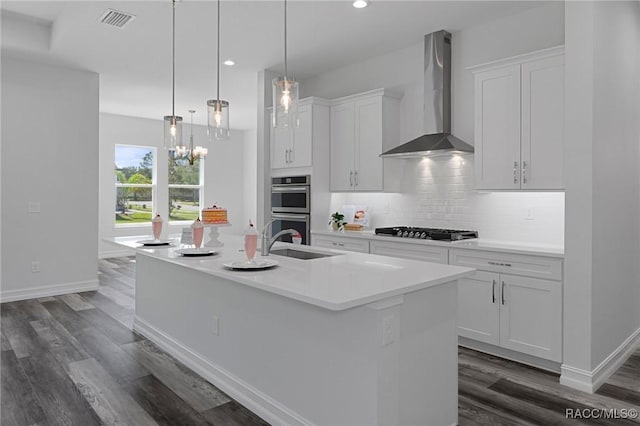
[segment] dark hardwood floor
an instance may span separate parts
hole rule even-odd
[[[135,258],[116,258],[100,261],[100,288],[96,291],[1,304],[1,422],[2,426],[43,425],[137,425],[265,425],[265,422],[133,330]],[[640,409],[640,349],[596,394],[591,395],[559,385],[557,375],[470,350],[459,348],[459,425],[615,425],[640,424],[640,419],[566,419],[566,409]]]

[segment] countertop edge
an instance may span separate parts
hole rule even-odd
[[[451,249],[474,250],[526,255],[564,259],[564,251],[560,253],[551,248],[547,249],[543,247],[528,246],[525,244],[504,242],[503,244],[513,244],[520,247],[502,247],[500,242],[495,242],[496,246],[492,246],[492,241],[483,241],[481,238],[477,240],[466,240],[451,242],[428,240],[418,240],[406,238],[401,238],[389,236],[381,236],[372,234],[372,231],[348,231],[312,230],[311,235],[328,236],[361,239],[380,241],[388,241],[406,244],[423,245],[447,248]],[[480,246],[473,246],[468,244],[475,241],[486,245]]]

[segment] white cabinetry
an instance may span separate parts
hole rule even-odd
[[[370,253],[380,255],[432,262],[448,264],[448,249],[439,247],[418,244],[406,243],[391,241],[386,241],[372,240],[370,243]]]
[[[312,235],[312,244],[313,246],[337,249],[365,253],[369,253],[369,240],[345,237],[321,235]]]
[[[331,191],[383,191],[384,185],[383,160],[379,156],[383,151],[383,146],[396,145],[398,137],[398,103],[397,99],[385,95],[384,89],[380,89],[362,94],[332,100],[331,113]]]
[[[564,47],[557,47],[472,68],[475,78],[475,153],[476,187],[480,189],[503,190],[525,189],[536,190],[554,190],[563,189],[564,81]]]
[[[561,362],[562,328],[562,262],[558,259],[478,251],[451,249],[449,255],[450,264],[472,267],[480,269],[472,276],[459,280],[458,293],[458,330],[460,336],[557,362]]]
[[[305,167],[311,167],[313,162],[314,126],[321,125],[328,127],[329,123],[324,119],[320,124],[314,115],[314,111],[323,108],[328,108],[328,103],[324,100],[316,98],[306,98],[299,101],[298,114],[298,118],[299,126],[292,129],[284,128],[271,128],[271,169],[283,169]],[[271,107],[269,112],[273,114]]]

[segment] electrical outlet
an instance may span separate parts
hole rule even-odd
[[[526,220],[534,220],[535,218],[535,209],[532,207],[528,207],[526,211],[525,221]]]
[[[382,345],[387,345],[392,344],[395,340],[395,316],[391,315],[383,318],[382,323]]]
[[[28,213],[40,213],[41,209],[40,202],[28,202]]]
[[[39,273],[40,271],[40,262],[38,261],[32,261],[31,265],[31,269],[32,273]]]
[[[213,316],[212,321],[212,331],[214,335],[219,336],[219,319],[217,316]]]

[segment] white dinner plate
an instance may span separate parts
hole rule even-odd
[[[223,264],[223,266],[230,269],[241,270],[257,270],[270,268],[279,265],[278,261],[269,259],[261,259],[253,262],[243,261],[228,262]]]
[[[193,257],[210,256],[216,254],[217,252],[213,250],[206,248],[202,248],[198,249],[194,248],[187,248],[183,249],[179,249],[174,252],[185,257]]]
[[[170,240],[160,240],[150,239],[148,240],[144,240],[136,241],[136,243],[146,246],[165,246],[170,245]]]

